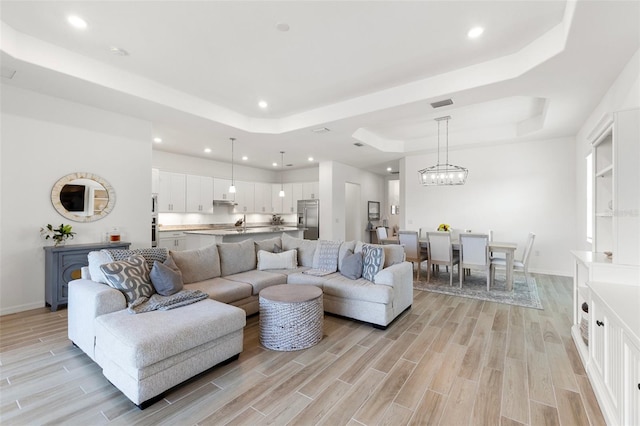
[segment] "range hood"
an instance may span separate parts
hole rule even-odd
[[[235,206],[238,204],[234,201],[230,200],[213,200],[213,206]]]

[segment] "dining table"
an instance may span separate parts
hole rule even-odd
[[[517,248],[517,243],[509,242],[504,242],[490,241],[488,245],[490,253],[504,253],[506,262],[506,291],[513,291],[513,265],[515,252]],[[391,238],[384,239],[379,242],[382,244],[399,244],[399,239],[396,237],[389,237]],[[452,239],[451,242],[453,250],[460,250],[460,243],[458,239]],[[421,247],[427,247],[427,238],[420,238],[419,241]]]

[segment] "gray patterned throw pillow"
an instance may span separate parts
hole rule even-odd
[[[141,297],[150,297],[155,291],[150,279],[150,270],[145,259],[142,255],[134,255],[125,260],[117,261],[99,266],[106,278],[110,286],[121,291],[124,295],[128,305]]]
[[[373,282],[375,276],[382,268],[384,264],[384,249],[380,246],[377,247],[369,244],[364,244],[362,249],[363,263],[363,268],[362,277],[367,280]]]

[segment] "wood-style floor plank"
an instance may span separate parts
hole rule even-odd
[[[237,361],[210,370],[166,394],[160,401],[141,411],[103,377],[100,367],[66,338],[67,310],[52,312],[44,308],[0,317],[0,423],[5,425],[62,424],[105,425],[201,425],[212,424],[249,425],[276,424],[309,425],[506,425],[606,425],[570,335],[572,283],[569,278],[534,274],[544,307],[542,311],[414,290],[414,307],[383,331],[363,323],[326,314],[322,341],[309,349],[295,352],[276,352],[260,347],[258,315],[248,317],[244,333],[244,349]]]

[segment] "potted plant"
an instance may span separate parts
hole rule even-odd
[[[40,234],[46,238],[44,239],[53,239],[55,242],[55,246],[64,245],[67,239],[73,239],[76,233],[72,231],[72,225],[67,225],[61,224],[59,227],[55,228],[49,223],[47,226],[40,229]]]
[[[448,232],[450,231],[451,227],[449,224],[441,223],[438,227],[437,231],[441,231]]]

